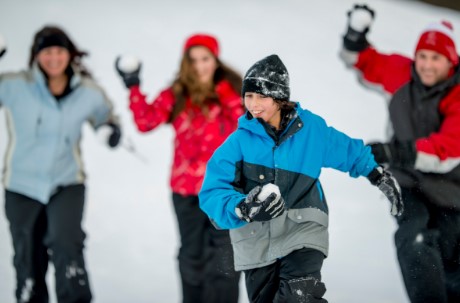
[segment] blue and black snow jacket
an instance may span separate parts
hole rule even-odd
[[[230,230],[235,257],[235,266],[238,271],[267,265],[297,249],[308,247],[317,249],[328,255],[328,209],[319,178],[322,167],[332,168],[349,173],[351,177],[366,176],[377,166],[369,147],[365,146],[362,140],[353,139],[327,125],[322,118],[304,109],[297,102],[296,113],[277,141],[270,136],[260,121],[247,114],[240,118],[238,128],[216,151],[208,163],[202,190],[199,194],[200,206],[215,224],[221,228]],[[283,215],[268,222],[257,222],[247,223],[236,216],[235,208],[253,187],[272,182],[279,187],[286,204],[286,210]]]

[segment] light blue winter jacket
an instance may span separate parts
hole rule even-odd
[[[48,89],[45,76],[38,67],[34,66],[30,70],[13,73],[0,74],[0,106],[5,109],[9,139],[4,158],[3,182],[5,189],[25,195],[46,204],[55,190],[60,186],[84,183],[85,176],[79,144],[80,142],[82,125],[88,120],[95,129],[107,121],[116,119],[112,115],[112,105],[101,88],[96,85],[94,81],[75,72],[70,83],[72,91],[57,102]]]
[[[260,122],[247,114],[239,119],[238,129],[217,149],[208,163],[203,185],[199,195],[200,207],[219,228],[229,229],[234,252],[235,270],[244,270],[268,265],[296,250],[306,247],[316,249],[328,255],[328,208],[319,178],[322,168],[332,168],[349,173],[351,177],[366,176],[377,166],[369,147],[365,146],[362,140],[353,139],[331,127],[320,117],[302,108],[297,104],[295,113],[279,140],[275,141]],[[235,208],[255,186],[267,184],[272,183],[277,185],[285,202],[285,211],[283,215],[269,221],[246,223],[236,215]]]

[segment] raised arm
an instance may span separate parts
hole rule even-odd
[[[342,48],[340,52],[340,57],[347,67],[353,68],[358,72],[358,76],[361,83],[371,88],[382,90],[386,93],[392,94],[404,84],[410,80],[410,76],[412,60],[404,56],[397,54],[384,54],[377,51],[368,41],[367,36],[373,24],[375,16],[374,10],[365,5],[355,5],[351,10],[347,12],[348,19],[346,32],[343,38]]]
[[[140,80],[141,62],[136,58],[132,56],[121,56],[116,59],[115,67],[123,82],[129,90],[129,107],[133,114],[134,121],[139,131],[146,132],[154,129],[161,124],[169,121],[175,102],[175,98],[170,88],[161,93],[153,102],[149,103],[147,101],[146,95],[141,92],[140,87],[141,82]]]

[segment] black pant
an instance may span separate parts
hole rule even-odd
[[[5,191],[5,207],[6,215],[10,225],[14,251],[14,264],[17,282],[16,289],[16,297],[18,302],[35,302],[43,303],[48,302],[48,293],[45,278],[49,260],[53,262],[55,268],[56,294],[59,303],[79,303],[90,302],[92,297],[83,257],[83,243],[85,235],[81,227],[84,203],[84,197],[85,189],[84,185],[75,185],[60,188],[50,199],[49,203],[45,205],[24,195],[9,191]]]
[[[299,250],[294,251],[285,257],[278,260],[273,264],[264,267],[247,270],[245,272],[247,290],[250,302],[265,303],[271,302],[282,303],[328,303],[322,298],[326,290],[324,283],[321,282],[321,275],[320,271],[322,267],[324,256],[321,252],[313,249],[304,248]]]
[[[173,193],[173,203],[177,217],[179,230],[181,239],[181,245],[178,256],[184,303],[198,303],[202,302],[207,303],[238,303],[239,283],[240,273],[234,271],[233,253],[228,231],[215,229],[206,215],[199,207],[198,196],[183,196]]]
[[[408,295],[412,303],[425,302],[435,303],[439,302],[446,303],[460,302],[460,212],[441,208],[429,203],[420,192],[402,189],[405,206],[405,211],[398,221],[399,227],[395,235],[395,240],[399,263]]]

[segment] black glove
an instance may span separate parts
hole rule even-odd
[[[347,13],[348,18],[347,31],[343,38],[343,44],[345,49],[352,51],[358,52],[363,50],[369,46],[366,36],[375,17],[375,12],[370,8],[366,5],[361,5],[355,4],[353,8],[349,11]]]
[[[138,59],[132,56],[118,56],[115,62],[115,67],[119,75],[121,76],[124,83],[127,88],[136,85],[140,85],[140,80],[139,76],[142,64]]]
[[[402,168],[410,168],[414,167],[415,162],[416,158],[416,149],[414,141],[394,141],[389,143],[383,143],[375,142],[367,144],[370,146],[376,162],[380,164],[389,164],[390,166]]]
[[[110,147],[114,148],[119,144],[121,136],[121,131],[120,126],[112,122],[108,122],[108,123],[103,125],[99,127],[97,131],[97,135],[102,143],[107,143]]]
[[[374,168],[367,177],[371,184],[377,186],[384,194],[388,199],[391,203],[391,214],[394,216],[399,216],[403,213],[404,209],[400,186],[396,180],[389,171],[385,170],[381,166],[377,166],[379,167]]]
[[[6,52],[7,48],[5,40],[1,34],[0,35],[0,59]]]
[[[238,217],[248,222],[259,221],[268,221],[281,215],[284,211],[284,207],[285,203],[283,198],[281,196],[278,186],[270,183],[263,186],[257,186],[250,191],[245,199],[239,203],[235,209],[235,211]]]
[[[108,124],[112,129],[112,133],[109,137],[108,141],[108,145],[113,148],[114,147],[115,147],[119,144],[121,137],[121,130],[119,126],[119,125],[112,123],[108,123]]]

